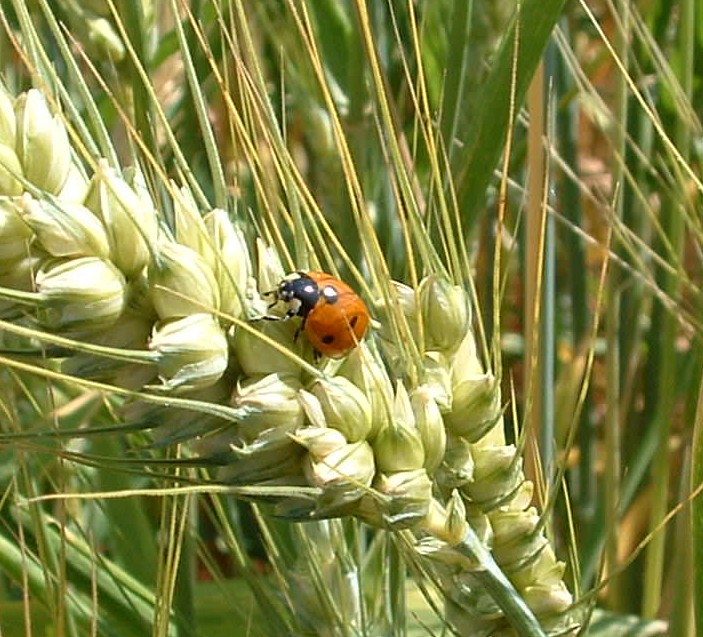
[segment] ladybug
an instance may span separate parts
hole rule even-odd
[[[276,299],[270,307],[281,301],[289,306],[284,318],[301,317],[302,323],[299,331],[303,331],[315,349],[320,353],[331,358],[338,358],[343,356],[356,346],[366,333],[370,320],[370,314],[365,304],[349,285],[329,274],[322,272],[305,272],[300,271],[289,274],[281,282],[276,291],[272,292]]]

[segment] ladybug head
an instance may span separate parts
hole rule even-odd
[[[306,317],[309,313],[317,304],[321,295],[320,289],[315,281],[303,272],[295,272],[284,279],[280,284],[276,293],[277,299],[288,304],[289,309],[286,315]]]

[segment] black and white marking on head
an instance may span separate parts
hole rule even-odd
[[[289,308],[288,313],[292,316],[298,315],[302,306],[301,300],[295,297],[288,299],[287,301]]]
[[[289,308],[287,314],[289,316],[299,316],[306,317],[309,312],[315,307],[321,296],[321,292],[316,282],[303,272],[294,272],[284,278],[279,287],[277,295],[279,300],[288,304]]]
[[[295,282],[302,278],[300,272],[293,272],[293,273],[286,275],[282,280],[278,288],[277,295],[279,299],[285,302],[289,302],[294,298],[296,289]]]

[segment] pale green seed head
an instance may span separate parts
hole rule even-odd
[[[45,258],[32,254],[27,247],[25,251],[26,256],[20,258],[9,262],[4,262],[0,257],[0,288],[8,288],[16,291],[35,292],[35,276]],[[0,314],[12,308],[16,308],[16,302],[11,299],[0,299]],[[0,255],[3,255],[3,245],[0,241]],[[2,270],[5,265],[9,266],[7,270]]]
[[[14,149],[16,142],[16,119],[14,109],[14,99],[0,81],[0,145],[4,145]]]
[[[422,526],[432,535],[420,542],[420,553],[449,565],[457,565],[462,564],[464,569],[472,569],[483,566],[468,554],[455,549],[456,545],[465,540],[467,533],[472,532],[486,547],[490,546],[491,539],[490,528],[485,515],[478,517],[465,507],[464,499],[458,491],[454,490],[445,506],[433,499],[428,515]]]
[[[379,508],[379,514],[383,521],[383,527],[398,530],[415,526],[427,517],[432,499],[432,482],[424,469],[418,469],[391,473],[377,473],[372,486],[377,491],[386,497],[374,500]]]
[[[489,516],[483,510],[481,506],[475,503],[471,502],[469,496],[469,501],[465,503],[466,509],[466,519],[469,525],[480,541],[486,546],[492,546],[493,540],[493,531]],[[461,489],[462,496],[466,497],[463,489]]]
[[[282,429],[263,429],[250,441],[244,441],[236,430],[229,429],[219,434],[204,438],[195,445],[200,454],[204,456],[214,456],[228,462],[218,473],[218,479],[231,483],[250,485],[265,481],[273,481],[286,485],[303,483],[301,460],[305,451],[291,439],[288,432]]]
[[[246,410],[250,413],[241,421],[237,431],[245,441],[251,441],[263,431],[270,429],[279,429],[290,432],[297,430],[302,426],[304,419],[304,411],[298,399],[298,391],[303,388],[298,378],[294,375],[273,373],[262,377],[255,377],[239,382],[233,397],[233,405],[237,408]]]
[[[248,283],[252,275],[251,259],[246,241],[243,232],[232,223],[226,211],[219,209],[214,209],[204,217],[204,223],[215,251],[214,270],[221,293],[221,302],[222,312],[230,316],[240,317],[243,312]]]
[[[478,441],[498,423],[502,412],[500,387],[499,382],[492,373],[472,372],[475,367],[469,364],[461,365],[461,375],[456,368],[453,370],[452,405],[450,410],[444,414],[446,426],[449,432],[455,435],[465,437],[472,442]]]
[[[132,401],[121,409],[120,414],[127,425],[147,421],[151,424],[151,434],[156,444],[163,447],[183,442],[188,442],[189,451],[194,451],[202,437],[217,431],[222,431],[225,421],[214,414],[177,407],[171,404],[157,404],[138,401]],[[178,397],[213,405],[229,405],[233,388],[232,379],[225,375],[217,382],[205,388],[181,393]],[[229,451],[229,447],[225,444],[225,451]],[[231,431],[233,425],[226,428]]]
[[[393,407],[393,387],[390,379],[379,358],[365,339],[347,355],[340,368],[338,374],[350,380],[368,399],[371,410],[371,429],[367,437],[372,440],[378,432],[390,419]]]
[[[437,275],[431,275],[424,278],[420,283],[418,289],[419,302],[422,314],[427,349],[437,349],[444,352],[453,352],[457,350],[469,329],[470,323],[469,299],[461,286],[453,285],[445,279]]]
[[[460,382],[465,378],[480,375],[484,373],[484,367],[479,357],[474,334],[472,330],[468,330],[455,353],[449,357],[449,367],[452,378],[452,384],[454,385]]]
[[[23,192],[24,188],[20,178],[24,177],[24,171],[19,159],[15,151],[12,147],[0,143],[0,196],[15,196],[19,195]]]
[[[499,502],[518,488],[524,480],[524,475],[522,471],[522,459],[518,457],[514,445],[505,445],[494,447],[473,445],[472,450],[475,464],[474,481],[464,484],[461,489],[472,501],[479,503],[484,507],[490,507]]]
[[[475,464],[475,472],[474,476],[476,481],[481,481],[492,475],[511,469],[518,455],[515,445],[485,446],[475,444],[471,446]]]
[[[565,569],[565,564],[557,560],[552,546],[547,540],[537,551],[531,554],[525,552],[523,556],[523,564],[518,568],[512,568],[511,577],[517,587],[523,590],[536,584],[547,586],[561,585]],[[537,534],[540,538],[545,539],[542,534]]]
[[[79,204],[83,204],[87,194],[89,182],[82,171],[75,162],[72,162],[69,171],[66,181],[61,190],[57,196],[60,201],[65,202]]]
[[[531,507],[525,511],[498,510],[491,515],[491,521],[494,531],[494,546],[509,545],[514,542],[521,542],[530,537],[537,527],[540,521],[540,517],[534,507]]]
[[[516,572],[530,564],[534,559],[535,556],[542,552],[549,543],[549,540],[541,533],[533,533],[527,532],[527,533],[514,539],[513,541],[501,543],[496,540],[495,533],[492,547],[492,551],[497,562],[507,571],[512,573]],[[491,515],[491,522],[494,526],[494,515]]]
[[[452,385],[451,366],[447,357],[440,352],[436,351],[426,351],[423,357],[422,378],[422,386],[427,393],[433,398],[439,408],[443,413],[451,409],[453,399],[452,392]]]
[[[366,395],[350,381],[343,377],[333,377],[316,380],[312,386],[311,391],[319,401],[327,426],[339,430],[349,442],[357,442],[367,438],[371,430],[371,407]]]
[[[373,442],[373,446],[379,471],[387,474],[391,474],[402,471],[413,471],[423,468],[425,461],[425,453],[421,437],[416,425],[411,403],[408,395],[403,384],[399,382],[397,387],[392,418],[379,432]]]
[[[176,193],[173,199],[173,211],[175,234],[175,239],[179,244],[189,247],[200,255],[214,271],[216,258],[215,249],[201,214],[190,189],[186,186],[179,188],[172,181],[172,187]]]
[[[410,336],[416,343],[418,340],[418,306],[416,292],[412,287],[396,281],[391,281],[391,302],[396,305],[407,322],[410,332]],[[405,349],[397,340],[397,333],[392,329],[391,308],[387,307],[385,299],[379,299],[376,303],[379,312],[387,318],[381,322],[381,328],[379,334],[386,357],[392,361],[402,361],[405,354]]]
[[[462,497],[457,491],[453,490],[445,506],[433,498],[430,503],[427,515],[422,524],[422,528],[426,529],[429,534],[425,541],[421,540],[419,548],[421,553],[448,564],[456,564],[459,554],[450,549],[463,541],[468,531],[468,525],[465,518],[466,511]]]
[[[446,507],[447,516],[445,526],[445,536],[448,542],[452,545],[458,544],[463,541],[468,531],[468,524],[466,520],[466,507],[460,493],[455,488],[452,493]]]
[[[424,385],[411,392],[410,400],[417,429],[420,435],[425,453],[424,467],[429,474],[433,474],[443,460],[446,448],[447,436],[442,415],[436,401],[433,397],[431,389]]]
[[[140,179],[135,174],[133,187],[103,160],[101,160],[89,186],[84,204],[101,220],[107,231],[111,250],[111,259],[120,270],[128,277],[133,277],[140,273],[150,261],[151,257],[150,249],[155,245],[157,237],[158,222],[154,206],[146,190],[140,183]]]
[[[438,483],[444,488],[449,488],[453,489],[473,480],[475,468],[471,444],[464,438],[456,436],[448,435],[444,460],[437,472],[435,477]]]
[[[573,597],[561,580],[558,584],[546,585],[540,583],[527,587],[521,591],[525,601],[532,611],[538,615],[544,615],[564,613],[569,609],[573,602]]]
[[[476,562],[472,561],[449,544],[443,539],[434,535],[430,535],[421,538],[416,547],[417,553],[422,556],[434,562],[457,570],[461,569],[470,570],[479,566]],[[475,622],[469,627],[466,628],[466,634],[470,634],[476,627]],[[458,623],[456,618],[452,618],[452,626],[457,627]],[[449,617],[450,611],[448,609],[447,613]],[[472,614],[472,619],[475,619]]]
[[[410,399],[410,396],[403,382],[400,379],[396,384],[396,390],[394,398],[392,416],[395,421],[405,424],[410,428],[415,428],[415,420],[414,413]]]
[[[186,316],[190,314],[212,311],[219,309],[220,298],[216,280],[211,268],[196,251],[175,242],[168,241],[161,244],[157,256],[149,265],[147,272],[150,292],[155,309],[161,319]]]
[[[299,392],[298,397],[304,410],[306,417],[311,429],[325,431],[333,431],[338,433],[346,444],[347,440],[339,430],[327,428],[327,420],[320,401],[313,393],[303,389]]]
[[[41,189],[56,195],[63,186],[68,175],[71,163],[70,145],[66,129],[59,116],[52,116],[44,96],[36,89],[32,89],[19,96],[15,103],[16,131],[15,149],[27,180]]]
[[[39,256],[32,253],[25,249],[25,256],[11,262],[11,266],[8,270],[3,270],[3,260],[0,258],[0,286],[22,291],[35,291],[35,276],[45,259],[45,255]],[[0,240],[0,255],[5,247]]]
[[[32,231],[23,220],[19,212],[18,199],[0,196],[0,275],[11,274],[18,262],[29,256],[29,242],[32,237]]]
[[[293,339],[298,327],[293,321],[259,321],[252,325],[262,334],[284,347],[284,352],[268,343],[258,334],[242,328],[235,328],[233,342],[233,350],[241,368],[246,375],[250,376],[274,373],[284,373],[300,376],[302,370],[299,363],[291,356],[286,351],[302,356],[307,342],[303,338]]]
[[[311,485],[325,489],[340,483],[351,488],[353,495],[352,500],[362,497],[365,492],[364,487],[369,487],[375,474],[374,455],[368,442],[362,441],[345,445],[334,450],[323,458],[316,460],[310,453],[306,458],[303,465],[306,478]],[[350,501],[349,493],[345,493],[344,499],[345,503]]]
[[[139,315],[150,321],[152,325],[157,322],[159,318],[154,308],[146,272],[145,270],[138,276],[134,278],[129,282],[130,292],[128,302],[130,311]]]
[[[507,510],[524,511],[529,508],[533,500],[534,492],[534,485],[531,481],[527,480],[520,485],[517,491],[513,493],[512,498],[506,507]]]
[[[181,318],[163,321],[155,326],[149,344],[149,350],[159,353],[158,364],[159,374],[166,390],[182,389],[186,390],[201,389],[218,382],[228,365],[228,342],[225,334],[213,314],[200,313]]]
[[[313,461],[320,461],[333,452],[345,446],[348,442],[342,433],[335,429],[325,427],[313,426],[300,428],[295,432],[294,437],[299,443],[307,449]]]
[[[396,299],[403,315],[407,318],[411,326],[416,325],[416,318],[418,311],[417,295],[413,288],[405,284],[396,281],[392,281],[392,285],[396,295]]]
[[[105,259],[109,257],[110,249],[106,231],[99,219],[83,205],[56,200],[38,201],[26,193],[21,200],[20,212],[25,222],[34,231],[41,246],[49,255],[57,257],[96,256]]]
[[[60,260],[53,260],[45,264],[36,275],[36,287],[41,299],[41,306],[39,310],[39,320],[45,328],[57,331],[97,331],[111,326],[121,315],[126,303],[126,283],[123,275],[112,263],[95,257],[81,257],[76,259]]]
[[[113,359],[109,357],[80,352],[64,360],[61,366],[62,372],[74,376],[96,380],[120,387],[137,391],[156,380],[158,371],[156,364],[144,364],[128,361]],[[153,317],[126,308],[117,322],[104,331],[89,336],[90,343],[118,349],[147,350],[149,338],[153,330]],[[194,412],[184,412],[192,418]],[[130,288],[130,298],[133,293]]]

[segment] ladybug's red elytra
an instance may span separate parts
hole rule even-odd
[[[301,329],[316,350],[322,354],[331,358],[338,358],[343,356],[356,346],[366,333],[370,320],[370,314],[365,304],[349,285],[329,274],[322,272],[305,272],[299,271],[290,274],[283,279],[274,293],[276,300],[273,305],[280,301],[289,305],[285,318],[297,316],[302,318]]]

